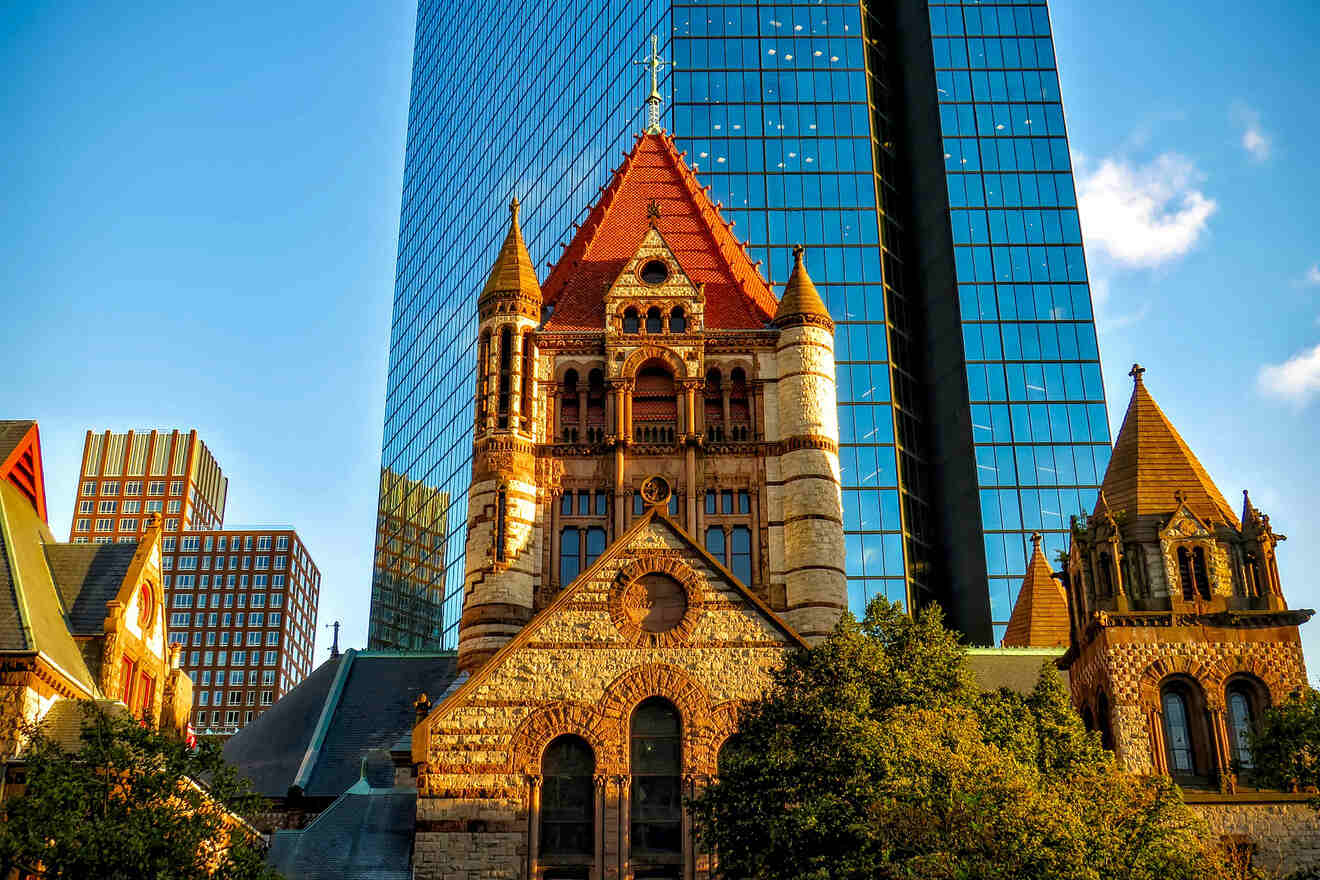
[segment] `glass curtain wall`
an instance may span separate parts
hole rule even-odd
[[[1090,513],[1109,458],[1110,439],[1085,260],[1046,3],[995,4],[970,2],[928,6],[958,291],[994,638],[1000,641],[1023,577],[1032,531],[1042,531],[1047,557],[1065,549],[1070,515]]]
[[[476,333],[476,300],[507,227],[507,204],[514,193],[524,202],[523,232],[540,277],[560,251],[559,243],[590,204],[644,124],[645,69],[630,62],[643,56],[651,33],[668,34],[667,6],[637,1],[588,4],[569,0],[532,4],[419,2],[389,356],[369,639],[370,648],[454,647],[462,600],[467,487],[470,480]]]

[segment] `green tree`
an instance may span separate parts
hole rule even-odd
[[[1306,687],[1266,710],[1251,737],[1250,746],[1255,766],[1254,772],[1256,784],[1288,791],[1313,790],[1320,786],[1320,691]]]
[[[74,878],[179,880],[206,877],[216,880],[275,880],[279,876],[264,865],[264,846],[234,817],[252,812],[262,804],[224,761],[217,743],[203,743],[194,750],[175,737],[126,716],[108,714],[93,703],[85,703],[79,746],[70,750],[35,726],[29,730],[31,740],[24,755],[25,791],[0,805],[0,877],[14,867],[48,878]]]
[[[1118,772],[1110,755],[1081,724],[1056,673],[1048,668],[1031,694],[978,692],[963,649],[933,606],[910,618],[900,607],[877,598],[860,624],[847,615],[829,639],[812,649],[791,654],[765,696],[746,707],[734,740],[721,753],[720,776],[691,805],[702,843],[717,853],[721,876],[743,880],[974,880],[980,878],[1174,880],[1228,875],[1204,828],[1168,781],[1142,779]]]

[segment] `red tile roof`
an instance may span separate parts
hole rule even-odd
[[[670,134],[641,134],[543,285],[543,302],[555,306],[545,330],[599,329],[604,327],[604,296],[640,244],[653,221],[691,282],[705,285],[705,326],[717,329],[762,328],[772,319],[778,305],[774,294],[701,185],[676,148]],[[659,207],[659,218],[650,217],[647,209],[653,200]]]

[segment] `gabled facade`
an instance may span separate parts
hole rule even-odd
[[[1229,506],[1199,461],[1145,388],[1141,367],[1133,367],[1134,389],[1094,513],[1083,521],[1074,520],[1065,572],[1070,610],[1071,647],[1065,659],[1076,705],[1130,772],[1168,774],[1189,784],[1212,785],[1230,791],[1252,765],[1247,733],[1264,708],[1307,684],[1298,628],[1315,612],[1288,609],[1279,580],[1274,550],[1282,539],[1245,495],[1241,519]]]
[[[191,681],[178,667],[178,650],[168,644],[161,567],[159,522],[153,523],[141,540],[132,544],[76,545],[56,542],[29,493],[9,482],[0,482],[0,661],[0,759],[21,757],[24,724],[39,722],[62,700],[116,700],[134,713],[182,734],[187,728],[191,703]]]
[[[709,873],[709,855],[697,852],[680,805],[710,775],[742,701],[760,695],[786,650],[824,638],[847,605],[837,442],[832,322],[807,272],[800,248],[781,299],[775,296],[667,134],[641,134],[545,282],[539,284],[522,239],[516,201],[508,234],[479,300],[479,362],[463,613],[459,630],[459,681],[429,706],[411,741],[418,772],[417,877],[467,871],[493,877],[698,877]]]

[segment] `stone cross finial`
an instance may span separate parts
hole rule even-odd
[[[1036,552],[1040,551],[1043,536],[1041,532],[1035,531],[1030,536],[1033,546],[1033,552]]]
[[[1180,489],[1174,491],[1173,495],[1175,502],[1181,505],[1185,502],[1186,498],[1186,494]]]
[[[1144,382],[1142,376],[1146,370],[1137,363],[1134,363],[1128,375],[1134,379],[1134,384],[1140,385]]]
[[[660,117],[660,109],[663,100],[658,90],[659,71],[661,67],[667,65],[674,68],[674,62],[661,59],[658,52],[658,38],[654,33],[651,37],[651,55],[643,61],[636,61],[632,63],[647,65],[650,69],[651,90],[646,100],[648,112],[648,125],[645,133],[652,134],[657,134],[661,132]]]
[[[648,218],[657,219],[661,216],[661,211],[659,203],[656,199],[652,199],[648,202],[647,209]]]

